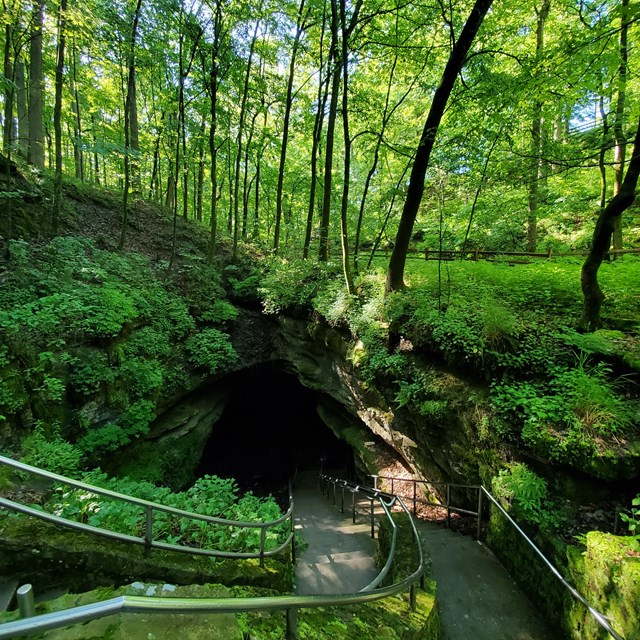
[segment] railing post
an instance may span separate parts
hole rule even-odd
[[[297,640],[297,608],[290,608],[286,610],[286,640]]]
[[[145,529],[144,531],[145,547],[147,551],[150,549],[153,541],[153,508],[150,506],[144,506],[145,516]]]
[[[341,513],[344,513],[344,506],[345,488],[343,484],[342,488],[341,503]]]
[[[374,499],[370,497],[370,519],[371,533],[371,537],[375,539],[375,527],[374,506]]]
[[[447,483],[447,489],[446,504],[447,512],[446,525],[448,529],[450,527],[451,513],[450,502],[451,504],[451,485]]]
[[[31,584],[26,584],[21,586],[17,589],[16,594],[19,610],[20,618],[26,618],[33,617],[35,614],[34,592]]]
[[[333,504],[335,507],[336,503],[336,485],[334,481],[333,483]]]
[[[417,605],[417,590],[415,582],[411,584],[410,591],[410,607],[411,611],[416,611]]]
[[[377,487],[378,476],[376,475],[372,475],[373,482],[373,486],[374,490],[377,490],[378,486]]]
[[[260,567],[264,567],[264,556],[266,537],[266,527],[262,526],[260,530]]]
[[[391,494],[395,494],[394,487],[394,478],[391,478]]]
[[[355,492],[356,491],[352,492],[352,523],[355,524],[356,522],[356,505],[355,507],[356,501]]]
[[[482,487],[479,487],[478,492],[477,520],[477,540],[480,541],[481,535],[481,529],[483,501],[483,494]]]
[[[293,512],[291,515],[291,528],[290,530],[292,535],[291,542],[291,553],[292,565],[295,565],[296,561],[296,557],[295,534],[295,530]]]
[[[413,515],[416,516],[417,514],[417,483],[414,479],[413,482]]]

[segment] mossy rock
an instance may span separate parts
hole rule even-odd
[[[286,554],[279,559],[265,558],[264,567],[260,567],[259,560],[224,560],[154,549],[147,553],[143,546],[133,545],[65,529],[26,516],[11,516],[3,519],[0,525],[0,574],[19,578],[34,585],[40,591],[60,587],[80,591],[99,585],[123,584],[138,580],[163,580],[178,584],[221,583],[227,585],[250,585],[290,592],[292,585],[292,567]]]
[[[640,545],[633,537],[624,537],[593,531],[586,535],[586,549],[580,550],[574,547],[568,555],[570,574],[579,592],[586,596],[590,603],[608,618],[613,628],[627,640],[640,640]],[[572,599],[567,599],[565,625],[571,637],[577,640],[598,640],[606,635],[588,612],[584,606]]]
[[[436,599],[435,584],[432,580],[427,580],[425,590],[418,590],[416,611],[411,611],[409,604],[409,594],[405,593],[369,603],[339,607],[325,607],[300,610],[298,614],[298,640],[398,640],[440,640],[440,624]],[[262,612],[258,613],[239,614],[238,618],[242,630],[252,638],[263,640],[282,640],[285,636],[286,625],[284,612]],[[243,596],[256,595],[270,595],[266,592],[252,589],[232,588],[233,592]]]
[[[173,640],[179,636],[181,640],[242,640],[243,635],[234,614],[150,613],[138,614],[120,613],[63,629],[58,629],[47,632],[40,637],[47,640]],[[102,588],[79,594],[67,594],[56,599],[37,605],[36,614],[48,613],[97,602],[124,595],[191,598],[209,598],[230,597],[230,590],[220,585],[205,585],[175,586],[167,584],[151,584],[136,583],[115,589]],[[7,622],[17,614],[2,614],[3,622]]]

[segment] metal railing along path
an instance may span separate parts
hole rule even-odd
[[[290,546],[294,555],[293,499],[290,489],[290,501],[288,511],[276,520],[261,522],[238,521],[204,515],[175,508],[134,497],[84,483],[16,461],[4,456],[0,456],[0,465],[5,465],[17,471],[28,473],[84,491],[141,507],[145,515],[144,536],[139,537],[83,523],[45,512],[5,498],[0,498],[0,508],[35,517],[54,524],[91,534],[109,538],[132,544],[143,545],[148,548],[221,558],[252,559],[259,558],[262,563],[266,557],[271,557],[280,553]],[[260,537],[259,548],[255,551],[236,552],[187,546],[153,540],[153,526],[154,512],[163,512],[177,517],[200,521],[215,525],[239,528],[260,529]],[[267,531],[282,524],[289,521],[289,531],[285,540],[273,549],[266,550]]]
[[[625,640],[623,636],[613,629],[607,617],[595,608],[568,582],[557,568],[544,554],[509,514],[494,496],[482,485],[470,485],[435,482],[406,478],[372,475],[374,488],[377,488],[379,480],[390,481],[392,494],[399,483],[411,483],[413,487],[413,497],[408,499],[413,502],[413,512],[416,513],[417,504],[447,509],[447,525],[448,527],[451,512],[463,513],[477,517],[477,538],[480,542],[483,497],[493,504],[526,544],[532,549],[554,576],[572,596],[584,606],[599,625],[615,640]],[[477,512],[453,506],[451,502],[451,489],[473,490],[478,492]],[[441,487],[446,487],[446,503],[431,502],[417,496],[417,484]]]
[[[148,596],[121,596],[103,601],[46,614],[25,618],[0,625],[0,640],[27,636],[120,613],[139,613],[156,614],[179,613],[233,613],[267,611],[286,611],[287,628],[286,635],[287,640],[295,640],[297,636],[297,613],[299,609],[356,604],[376,601],[410,589],[410,607],[416,608],[416,586],[419,582],[424,587],[424,557],[419,535],[410,513],[401,498],[369,488],[368,495],[375,494],[393,528],[392,547],[384,567],[371,583],[358,592],[349,594],[303,595],[239,598],[161,598]],[[380,583],[386,578],[393,561],[397,536],[390,509],[397,502],[409,516],[415,540],[419,550],[419,565],[407,578],[391,585],[380,587]],[[21,470],[35,469],[0,456],[0,461]],[[58,481],[61,476],[38,470],[42,476]],[[96,488],[103,495],[120,498],[120,494]],[[75,481],[69,481],[79,488],[91,487]],[[133,499],[136,503],[145,502]]]

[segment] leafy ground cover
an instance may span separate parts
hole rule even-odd
[[[634,474],[633,459],[638,453],[640,342],[637,331],[640,326],[640,262],[632,256],[603,266],[600,277],[607,296],[604,318],[606,328],[593,334],[579,334],[574,328],[580,313],[579,262],[571,259],[515,265],[505,263],[410,261],[407,290],[384,298],[384,264],[358,279],[356,296],[346,295],[337,266],[287,261],[272,261],[260,289],[266,312],[314,312],[334,326],[350,331],[354,341],[352,359],[365,383],[383,379],[397,387],[396,403],[399,407],[411,403],[423,416],[437,418],[444,410],[437,391],[437,380],[415,364],[415,354],[423,354],[465,374],[486,381],[490,389],[481,435],[496,442],[509,441],[551,461],[569,464],[604,477],[611,473]],[[621,465],[610,471],[596,463],[601,458],[621,460]]]

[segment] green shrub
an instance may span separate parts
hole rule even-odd
[[[282,513],[273,498],[258,498],[250,493],[240,497],[236,482],[232,479],[224,479],[213,476],[203,476],[187,491],[176,493],[148,482],[132,480],[128,478],[110,478],[98,469],[83,476],[83,481],[92,485],[184,510],[216,517],[253,522],[279,519]],[[60,516],[127,534],[139,536],[144,535],[145,517],[144,510],[135,505],[110,499],[85,491],[59,487],[46,506]],[[260,529],[244,529],[213,524],[187,518],[183,518],[157,511],[154,515],[154,540],[197,547],[206,547],[226,551],[256,551],[260,542]],[[265,547],[268,551],[283,542],[288,532],[285,524],[267,532]]]
[[[190,357],[190,361],[197,366],[206,369],[209,373],[214,374],[227,369],[237,361],[237,355],[230,341],[228,334],[222,332],[216,329],[204,329],[188,339],[186,347]]]
[[[80,449],[61,438],[57,429],[54,428],[52,436],[46,438],[44,427],[40,424],[22,443],[21,462],[63,475],[74,477],[79,472],[82,454]]]
[[[504,499],[509,504],[515,508],[515,514],[521,516],[527,521],[546,529],[553,529],[558,527],[560,523],[560,517],[554,505],[549,499],[546,481],[528,468],[524,463],[512,463],[505,469],[501,470],[498,476],[493,479],[492,488],[497,497]]]

